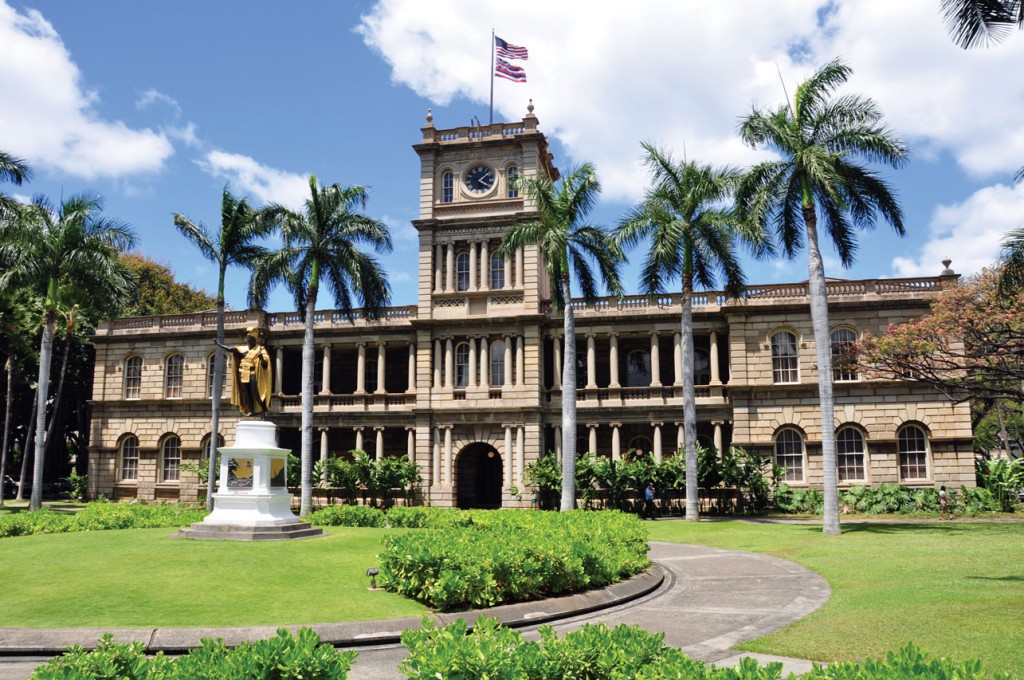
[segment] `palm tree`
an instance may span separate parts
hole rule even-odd
[[[824,483],[824,534],[840,535],[836,470],[834,409],[827,290],[818,241],[819,212],[844,267],[853,263],[856,246],[853,230],[872,228],[879,213],[901,237],[904,233],[902,210],[891,188],[865,161],[901,167],[910,153],[901,139],[882,123],[882,113],[872,100],[858,95],[832,96],[834,91],[847,81],[853,70],[837,59],[821,67],[797,88],[793,102],[768,111],[756,107],[739,125],[740,138],[751,147],[765,146],[782,158],[757,164],[745,174],[737,191],[737,205],[742,218],[757,226],[775,231],[785,254],[791,258],[807,239],[810,308],[816,351],[821,418]]]
[[[19,185],[31,178],[32,171],[25,161],[0,150],[0,181],[10,182]],[[0,219],[5,219],[18,210],[18,203],[4,194],[0,191]]]
[[[6,480],[8,446],[10,441],[10,425],[15,383],[24,364],[30,360],[33,354],[29,338],[33,336],[32,309],[32,300],[24,289],[14,290],[0,289],[0,333],[3,337],[6,345],[6,357],[4,363],[6,381],[3,432],[0,438],[0,480]],[[3,489],[5,485],[0,481],[0,505],[4,503]]]
[[[513,257],[517,249],[527,246],[537,246],[547,271],[554,295],[556,308],[563,311],[565,344],[562,379],[562,481],[561,512],[575,509],[576,416],[576,369],[575,326],[571,297],[571,277],[573,273],[584,298],[589,302],[597,297],[597,285],[589,263],[595,262],[606,288],[615,295],[621,295],[618,268],[623,258],[621,250],[601,227],[585,224],[584,220],[594,205],[601,190],[594,166],[588,162],[570,169],[559,186],[546,177],[519,175],[515,181],[537,211],[534,219],[514,225],[505,234],[497,251],[506,259]]]
[[[271,287],[278,282],[283,282],[293,294],[297,311],[303,314],[305,322],[301,375],[302,383],[300,517],[306,517],[312,508],[312,441],[314,346],[314,316],[320,285],[324,284],[332,293],[338,309],[351,321],[356,317],[355,299],[360,303],[362,317],[372,320],[379,318],[390,299],[390,288],[380,262],[358,249],[360,245],[369,245],[376,253],[389,253],[393,247],[386,224],[360,213],[368,198],[367,188],[362,186],[319,186],[315,176],[310,176],[309,183],[311,194],[300,213],[278,205],[267,206],[267,219],[280,227],[284,241],[282,249],[261,258],[253,270],[249,293],[250,303],[258,307],[264,306]]]
[[[54,207],[45,197],[39,196],[21,212],[21,216],[3,226],[4,233],[0,235],[0,259],[7,267],[0,275],[0,288],[23,284],[43,296],[43,330],[39,354],[35,450],[30,510],[38,510],[41,506],[42,478],[45,451],[46,407],[49,397],[50,367],[58,301],[63,291],[69,288],[87,292],[97,301],[105,300],[109,309],[127,302],[133,283],[129,273],[117,260],[118,251],[134,247],[135,236],[127,225],[102,215],[102,199],[77,194]]]
[[[1001,41],[1007,37],[1015,25],[1019,29],[1024,29],[1024,4],[1019,0],[939,0],[948,30],[956,44],[965,49],[978,46],[987,46]]]
[[[649,143],[642,143],[646,152],[645,163],[651,174],[653,186],[647,190],[644,201],[636,207],[619,223],[614,239],[625,248],[650,240],[642,272],[642,288],[649,294],[664,292],[665,279],[680,278],[682,289],[681,335],[682,349],[684,443],[686,468],[686,519],[695,521],[699,517],[692,307],[692,297],[695,282],[705,290],[714,290],[720,274],[731,297],[740,297],[745,279],[734,249],[734,239],[739,235],[760,255],[767,247],[766,240],[743,230],[731,206],[724,205],[731,197],[740,177],[739,170],[730,167],[718,168],[689,161],[678,162]]]
[[[268,232],[268,225],[261,212],[251,208],[245,199],[236,199],[226,186],[222,192],[221,215],[221,226],[218,233],[211,235],[203,224],[194,222],[180,214],[174,214],[173,221],[178,231],[196,247],[205,258],[217,264],[218,270],[216,344],[212,393],[211,433],[208,468],[206,506],[208,511],[212,511],[216,476],[216,451],[219,440],[219,425],[222,389],[224,380],[225,360],[223,352],[220,348],[225,342],[224,320],[225,306],[225,277],[228,266],[234,264],[251,269],[259,258],[266,254],[266,249],[253,243],[255,239],[263,237]]]

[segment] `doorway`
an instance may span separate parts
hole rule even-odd
[[[466,446],[458,455],[456,474],[457,507],[463,509],[493,509],[502,507],[502,489],[503,473],[501,456],[493,446],[480,442]]]

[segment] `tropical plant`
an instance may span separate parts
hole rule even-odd
[[[648,249],[642,271],[642,288],[649,294],[664,292],[666,279],[680,279],[682,291],[681,330],[684,442],[687,475],[686,494],[686,519],[696,521],[699,517],[696,428],[697,424],[694,384],[694,361],[692,299],[695,283],[706,290],[715,289],[719,275],[723,278],[726,292],[735,298],[741,295],[744,282],[742,270],[734,249],[734,241],[738,235],[760,255],[767,254],[767,240],[761,236],[765,231],[743,229],[731,206],[726,205],[740,177],[739,171],[731,167],[717,168],[686,160],[676,161],[669,153],[643,142],[646,165],[651,175],[652,187],[647,190],[644,200],[621,221],[614,236],[617,243],[628,248],[648,241]]]
[[[89,298],[91,308],[111,316],[129,300],[134,284],[129,272],[117,259],[118,252],[135,246],[135,235],[125,223],[102,216],[102,199],[76,194],[55,207],[43,196],[36,197],[31,205],[21,211],[21,216],[0,226],[0,261],[7,267],[0,275],[0,289],[13,285],[25,285],[43,297],[43,331],[40,344],[37,401],[35,454],[30,509],[37,510],[41,507],[42,481],[46,440],[38,434],[46,431],[46,408],[49,398],[51,357],[58,303],[62,293],[70,289],[78,291]]]
[[[207,487],[206,501],[208,511],[213,509],[214,484],[216,477],[216,465],[215,444],[220,434],[219,424],[222,392],[224,383],[225,357],[221,348],[224,344],[225,281],[227,268],[233,264],[251,269],[259,257],[264,256],[267,251],[253,241],[265,236],[269,229],[268,222],[263,219],[263,213],[252,208],[245,199],[237,199],[226,186],[222,191],[220,231],[212,235],[203,224],[176,213],[173,218],[174,224],[178,231],[197,248],[204,257],[218,265],[218,283],[216,301],[217,316],[216,343],[211,409],[211,444],[208,458]]]
[[[1019,494],[1024,488],[1024,463],[1020,460],[1009,460],[1005,458],[1000,459],[976,460],[976,470],[979,486],[989,490],[995,499],[999,509],[1003,512],[1013,512],[1018,504]]]
[[[24,182],[30,180],[32,173],[31,169],[25,161],[0,150],[0,181],[13,183],[20,186]],[[19,210],[19,203],[0,191],[0,220],[10,219]]]
[[[1019,29],[1024,28],[1024,4],[1019,0],[940,0],[943,16],[950,34],[956,44],[965,49],[978,46],[987,46],[1001,41],[1007,37],[1015,26]]]
[[[293,294],[296,310],[303,316],[305,323],[302,354],[300,518],[309,515],[312,503],[312,474],[314,339],[314,315],[321,283],[330,291],[340,312],[351,321],[357,316],[353,302],[360,302],[362,317],[372,320],[379,318],[390,299],[390,289],[384,270],[378,261],[358,248],[363,244],[378,253],[389,253],[393,247],[386,224],[360,213],[368,198],[366,186],[319,185],[315,176],[309,176],[310,195],[300,212],[278,205],[267,206],[267,219],[281,229],[284,243],[281,249],[261,257],[254,268],[249,287],[249,303],[264,308],[271,287],[282,282]]]
[[[32,330],[35,324],[34,313],[35,302],[28,294],[26,290],[5,290],[0,290],[0,337],[4,341],[6,352],[4,366],[6,387],[5,392],[3,430],[0,440],[0,506],[4,503],[4,485],[2,481],[7,478],[8,447],[11,437],[11,422],[12,410],[15,398],[15,386],[23,369],[35,359],[30,339],[34,334]]]
[[[518,223],[508,229],[497,251],[505,258],[512,258],[518,249],[530,246],[538,248],[550,281],[556,308],[562,311],[564,343],[562,378],[562,489],[560,509],[564,512],[575,509],[576,420],[576,373],[575,322],[571,300],[573,275],[584,299],[589,302],[597,298],[598,288],[590,263],[596,264],[601,279],[608,290],[615,295],[621,295],[618,268],[623,259],[620,247],[610,238],[603,228],[585,223],[587,215],[594,206],[601,189],[594,166],[588,162],[569,169],[558,185],[548,177],[517,175],[515,183],[536,212],[530,220]]]
[[[902,210],[889,185],[866,162],[881,163],[900,168],[909,155],[906,145],[882,121],[882,112],[871,99],[856,95],[833,96],[835,90],[846,82],[853,71],[839,59],[827,63],[797,87],[793,101],[770,111],[755,107],[738,128],[742,141],[753,147],[767,147],[782,158],[758,163],[745,174],[737,191],[737,206],[744,221],[774,231],[786,256],[793,258],[806,237],[809,276],[808,283],[811,317],[816,350],[822,436],[823,488],[825,499],[824,534],[840,535],[836,466],[832,369],[827,289],[818,236],[819,215],[844,267],[852,264],[856,247],[853,228],[872,228],[879,213],[900,235],[904,234]]]

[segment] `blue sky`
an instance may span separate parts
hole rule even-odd
[[[29,160],[36,172],[31,184],[3,189],[24,197],[40,192],[54,198],[84,191],[104,196],[107,214],[133,224],[143,253],[170,265],[181,280],[213,291],[216,273],[171,226],[175,211],[217,228],[220,191],[225,184],[258,204],[273,201],[295,205],[306,195],[309,172],[325,183],[369,185],[368,213],[387,222],[396,250],[385,258],[396,305],[415,303],[418,164],[413,145],[430,107],[437,127],[455,127],[487,116],[490,31],[530,50],[526,84],[495,82],[496,120],[519,120],[531,98],[560,168],[586,160],[596,163],[605,191],[593,221],[611,225],[639,198],[647,181],[639,162],[641,139],[704,162],[746,165],[767,156],[742,146],[734,130],[753,103],[775,106],[784,100],[779,74],[790,91],[819,64],[841,55],[855,70],[846,90],[874,97],[913,152],[907,168],[887,173],[904,206],[908,236],[899,240],[885,224],[861,236],[857,264],[844,272],[829,248],[825,254],[827,275],[852,278],[935,275],[949,256],[957,272],[972,273],[997,258],[1001,234],[1024,223],[1024,187],[1011,185],[1011,176],[1024,162],[1024,83],[1017,75],[1024,58],[1024,34],[1014,34],[1000,47],[966,52],[950,44],[938,13],[938,0],[840,0],[816,5],[805,0],[775,0],[757,3],[683,2],[608,3],[520,1],[512,13],[507,3],[405,0],[321,3],[252,1],[149,3],[129,1],[0,3],[0,148]],[[806,279],[805,259],[747,264],[752,283]],[[234,272],[228,304],[244,309],[245,274]],[[273,310],[291,309],[288,295],[281,290],[270,299]]]

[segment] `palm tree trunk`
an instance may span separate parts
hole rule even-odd
[[[58,385],[50,417],[50,421],[47,427],[45,440],[47,448],[53,437],[61,404],[66,375],[72,343],[74,320],[72,315],[67,331],[65,343],[65,349],[59,374]]]
[[[217,450],[219,446],[219,425],[222,391],[224,379],[225,359],[221,346],[225,341],[224,321],[225,305],[223,295],[223,280],[224,276],[222,270],[217,303],[217,311],[216,346],[214,358],[214,369],[213,384],[211,392],[211,428],[206,497],[206,508],[208,512],[212,512],[214,508],[214,494],[217,469]]]
[[[576,390],[577,386],[576,373],[576,352],[574,315],[571,303],[570,283],[567,276],[563,276],[561,282],[564,305],[563,315],[564,321],[564,342],[562,383],[562,489],[560,511],[564,512],[574,510],[576,506],[575,491],[576,445]]]
[[[46,425],[46,403],[48,396],[50,377],[50,368],[52,356],[52,344],[55,322],[55,311],[50,308],[45,311],[45,321],[40,348],[39,363],[40,361],[37,394],[35,457],[33,464],[33,481],[29,509],[34,512],[42,507],[42,482],[45,459],[46,439],[45,435]]]
[[[301,378],[302,384],[301,405],[302,403],[301,431],[300,518],[306,518],[311,511],[312,497],[312,465],[313,377],[315,361],[313,328],[316,299],[316,289],[311,287],[306,303],[305,318],[305,329],[303,341]]]
[[[33,437],[35,432],[35,427],[34,423],[38,401],[33,399],[31,412],[22,446],[22,459],[18,485],[18,489],[16,493],[15,500],[21,501],[24,497],[25,482],[28,466],[28,462],[31,458],[30,451],[30,446],[33,441]]]
[[[838,501],[836,446],[835,439],[834,406],[827,287],[817,237],[815,207],[804,205],[803,213],[808,239],[808,285],[811,317],[817,357],[821,432],[824,506],[823,519],[823,533],[827,535],[841,535]]]
[[[699,517],[698,480],[698,467],[696,441],[696,418],[694,376],[694,361],[692,307],[692,274],[683,274],[683,287],[681,321],[681,353],[682,357],[684,438],[686,475],[685,479],[686,489],[686,521],[697,521]]]
[[[5,410],[2,440],[2,444],[0,444],[0,506],[4,505],[4,481],[6,477],[7,455],[11,409],[11,402],[13,395],[13,382],[14,366],[12,357],[8,356],[6,363],[6,387]]]

